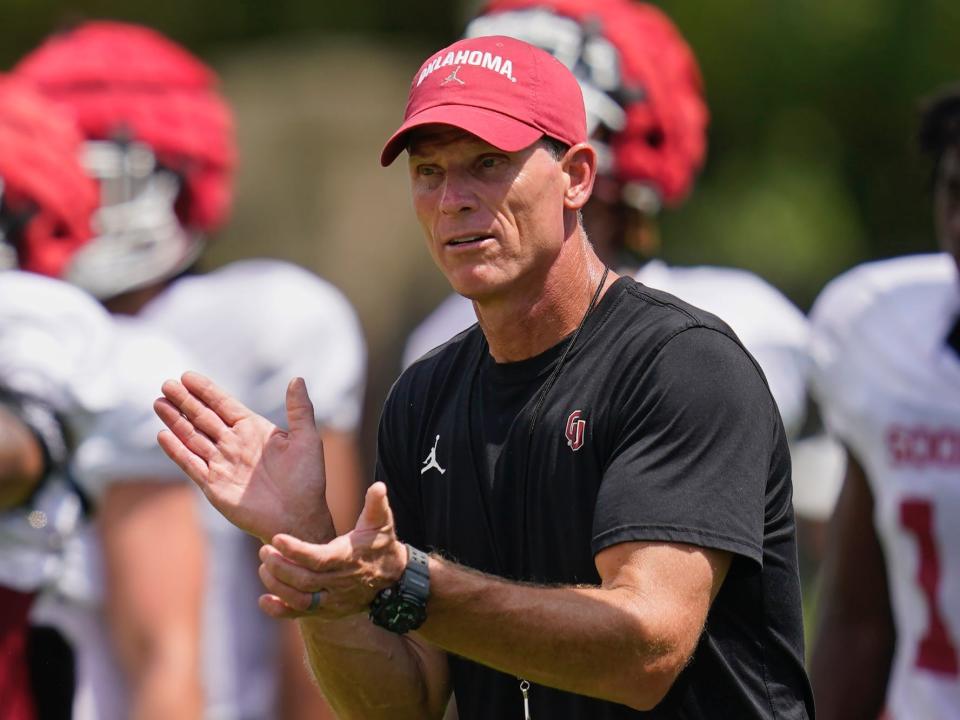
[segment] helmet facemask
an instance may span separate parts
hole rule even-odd
[[[94,238],[73,257],[65,276],[67,280],[84,288],[100,299],[106,299],[162,281],[180,273],[195,262],[203,248],[202,235],[183,228],[175,208],[181,189],[181,180],[176,174],[158,164],[152,149],[141,142],[107,141],[87,141],[84,145],[82,161],[87,173],[98,182],[100,189],[100,206],[93,215],[92,223]]]

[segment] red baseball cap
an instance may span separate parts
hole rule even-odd
[[[581,89],[574,75],[549,53],[523,41],[504,36],[490,36],[463,39],[437,52],[424,63],[412,81],[403,123],[387,142],[381,152],[381,164],[388,167],[406,147],[408,134],[412,129],[429,124],[446,124],[463,129],[499,149],[509,152],[522,150],[545,135],[570,146],[587,140],[586,117]]]

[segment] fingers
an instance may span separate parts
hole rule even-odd
[[[338,537],[326,544],[318,545],[307,543],[288,535],[280,534],[274,537],[271,545],[264,545],[259,552],[260,560],[273,577],[286,585],[304,591],[310,591],[320,588],[333,592],[337,603],[345,597],[362,598],[368,604],[375,592],[396,582],[402,574],[408,560],[406,547],[393,539],[377,548],[367,548],[368,553],[354,545],[354,539],[350,535]]]
[[[340,536],[323,545],[313,544],[285,534],[279,534],[272,539],[272,546],[261,547],[260,556],[262,561],[273,551],[291,562],[315,572],[328,571],[340,566],[352,557],[352,549],[346,536]]]
[[[154,410],[163,423],[167,426],[179,442],[191,453],[207,463],[218,454],[218,450],[212,441],[205,434],[198,431],[191,421],[179,412],[174,404],[163,398],[154,401]],[[170,456],[176,461],[176,457]]]
[[[291,586],[278,579],[267,565],[261,564],[258,569],[259,576],[265,588],[274,596],[290,609],[303,614],[317,609],[311,609],[314,590],[304,591]]]
[[[367,489],[364,505],[356,526],[357,530],[382,529],[393,528],[393,520],[392,511],[389,506],[386,487],[383,482],[376,482]]]
[[[286,407],[289,431],[294,432],[304,430],[316,431],[316,423],[313,404],[309,397],[303,377],[296,377],[288,385],[286,395]]]
[[[361,582],[357,577],[347,574],[316,573],[296,566],[284,560],[274,548],[266,555],[260,554],[265,559],[258,569],[259,578],[271,596],[277,599],[284,607],[278,607],[272,602],[266,612],[293,612],[330,619],[367,611],[376,592],[374,584]]]
[[[158,443],[163,450],[181,469],[189,478],[203,488],[207,483],[208,477],[208,467],[204,461],[189,450],[183,444],[170,430],[163,430],[157,436]]]
[[[328,585],[331,579],[329,575],[322,572],[318,572],[304,565],[288,561],[277,549],[267,545],[260,549],[259,558],[272,576],[291,587],[306,591],[311,591]]]
[[[281,619],[290,619],[302,617],[304,614],[290,607],[281,599],[275,595],[269,594],[265,594],[260,596],[258,603],[261,610],[268,615],[274,618]]]
[[[208,378],[196,372],[188,371],[182,375],[181,380],[184,387],[217,415],[227,426],[232,426],[244,418],[252,414],[250,410],[219,387]]]
[[[215,441],[219,440],[228,427],[223,420],[211,409],[190,392],[181,382],[174,380],[166,380],[160,388],[166,400],[196,428]]]

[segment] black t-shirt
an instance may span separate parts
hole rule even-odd
[[[650,713],[537,685],[529,690],[534,717],[593,720],[630,718],[812,718],[813,704],[803,664],[802,623],[788,450],[779,414],[759,368],[724,322],[671,296],[622,277],[608,290],[589,318],[543,403],[532,434],[531,419],[539,392],[569,339],[535,358],[508,364],[492,363],[483,334],[476,325],[416,362],[398,379],[384,407],[379,434],[377,477],[386,482],[400,539],[474,568],[508,578],[551,584],[600,584],[593,557],[604,548],[627,541],[668,541],[730,551],[735,559],[712,606],[698,648],[665,699]],[[522,717],[518,679],[451,654],[451,673],[462,720]]]

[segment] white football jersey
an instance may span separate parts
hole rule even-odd
[[[360,420],[365,380],[366,351],[362,331],[353,309],[339,290],[306,270],[282,261],[260,259],[236,262],[210,273],[180,278],[146,307],[140,317],[172,334],[193,352],[199,363],[196,368],[257,413],[286,428],[285,393],[290,379],[303,376],[320,425],[342,431],[356,430]],[[210,546],[207,604],[204,620],[204,668],[207,697],[206,720],[264,719],[273,717],[276,701],[277,625],[260,611],[256,602],[263,589],[257,575],[258,543],[226,521],[204,501],[202,505]]]
[[[887,707],[893,718],[960,718],[960,449],[960,354],[945,341],[960,313],[960,281],[953,259],[945,254],[898,258],[859,266],[831,282],[817,299],[811,315],[814,388],[830,430],[847,445],[866,471],[874,499],[874,523],[884,552],[897,640],[887,697]]]
[[[88,294],[66,283],[32,274],[8,270],[0,273],[0,383],[41,400],[58,412],[73,443],[66,474],[50,477],[26,508],[11,510],[0,517],[0,583],[25,591],[42,591],[32,610],[33,623],[55,625],[73,644],[77,683],[73,716],[79,720],[109,720],[127,717],[119,667],[115,659],[102,612],[103,568],[95,526],[84,516],[76,487],[91,501],[94,508],[108,484],[146,479],[187,482],[177,467],[165,457],[155,440],[162,425],[151,408],[162,381],[194,365],[182,352],[158,331],[114,319]]]
[[[671,267],[658,260],[651,260],[635,274],[635,279],[650,287],[670,293],[718,316],[729,324],[763,369],[790,436],[799,430],[805,417],[807,362],[806,354],[807,324],[804,315],[784,295],[758,276],[743,270],[717,267]],[[410,335],[403,356],[404,368],[424,354],[476,322],[472,302],[455,294],[445,299]]]
[[[169,342],[150,333],[121,329],[93,298],[66,283],[28,273],[0,271],[0,383],[44,402],[58,412],[73,442],[68,475],[95,505],[106,484],[146,476],[184,481],[183,475],[160,452],[154,437],[162,426],[152,410],[152,401],[158,394],[158,383],[172,370],[190,365]],[[91,554],[76,545],[83,533],[78,497],[64,477],[55,477],[45,484],[27,508],[13,510],[0,517],[0,542],[4,547],[0,581],[28,591],[56,585],[57,589],[87,601],[94,599],[98,582],[93,571],[77,558]],[[160,365],[165,373],[151,371]]]
[[[0,383],[12,390],[30,395],[45,403],[59,413],[69,433],[81,443],[98,412],[106,411],[117,402],[119,395],[110,380],[109,364],[115,341],[114,331],[109,317],[101,307],[84,293],[68,285],[36,275],[11,270],[0,272]],[[25,508],[16,508],[0,515],[0,583],[24,591],[36,591],[52,584],[63,574],[64,544],[82,522],[80,500],[63,475],[53,475]]]

